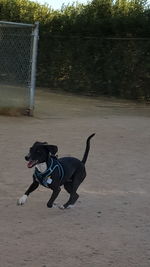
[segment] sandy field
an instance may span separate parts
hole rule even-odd
[[[150,109],[149,105],[140,104],[123,101],[118,101],[99,98],[93,99],[62,94],[49,93],[38,90],[36,95],[35,112],[35,117],[14,117],[0,116],[0,156],[1,160],[0,185],[0,267],[150,267],[150,262],[150,144]],[[46,205],[52,191],[41,187],[31,194],[25,206],[16,206],[17,199],[22,196],[32,180],[32,170],[27,168],[24,157],[31,145],[36,141],[47,141],[51,144],[57,144],[59,149],[59,156],[66,156],[70,155],[82,158],[85,147],[86,137],[95,131],[96,135],[91,141],[91,148],[86,166],[87,170],[87,177],[79,189],[80,198],[74,208],[67,210],[61,210],[57,208],[48,209]],[[56,201],[60,204],[64,204],[69,195],[63,189]]]

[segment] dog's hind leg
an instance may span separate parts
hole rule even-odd
[[[76,202],[79,197],[80,196],[76,193],[75,193],[71,195],[70,196],[70,197],[68,201],[69,202],[67,202],[63,205],[64,209],[68,208],[72,208]]]
[[[69,208],[74,205],[77,200],[79,197],[79,196],[76,192],[78,187],[77,185],[76,189],[73,183],[73,182],[68,182],[64,184],[64,187],[66,191],[70,194],[70,197],[68,201],[62,206],[61,207],[62,209],[67,208]]]
[[[71,208],[76,202],[79,197],[78,193],[77,195],[77,190],[80,185],[86,176],[85,168],[81,170],[83,171],[79,170],[74,174],[72,178],[72,182],[68,182],[64,184],[64,187],[66,190],[70,195],[70,197],[68,201],[62,206],[60,208],[64,209],[67,208]]]
[[[70,195],[73,189],[73,181],[68,181],[70,182],[66,182],[64,185],[65,190],[66,190]]]

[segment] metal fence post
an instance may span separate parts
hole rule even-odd
[[[29,115],[33,115],[34,106],[35,90],[36,75],[36,71],[37,55],[38,44],[39,32],[39,22],[36,22],[33,31],[32,36],[33,34],[33,45],[32,49],[31,64],[31,80],[30,93],[30,97],[29,95],[30,99],[29,110]]]
[[[37,22],[34,24],[29,24],[10,22],[4,21],[0,21],[0,114],[16,114],[33,115],[34,105],[35,86],[36,78],[36,65],[37,53],[38,37],[39,23]]]

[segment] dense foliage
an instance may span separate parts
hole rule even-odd
[[[148,98],[150,94],[150,38],[150,9],[144,0],[93,0],[86,5],[80,4],[69,6],[62,6],[61,10],[53,10],[49,5],[43,5],[27,0],[0,0],[0,20],[31,23],[38,21],[40,22],[40,35],[37,79],[38,77],[38,85],[54,88],[62,88],[65,90],[87,94],[99,94],[112,95],[131,98],[144,97]]]

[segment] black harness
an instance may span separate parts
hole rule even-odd
[[[61,184],[61,182],[64,176],[64,171],[62,166],[56,157],[49,157],[47,164],[47,170],[43,172],[40,172],[37,167],[35,167],[35,171],[33,175],[33,178],[37,180],[39,183],[45,187],[49,188],[49,186],[53,181],[55,179],[59,179]]]

